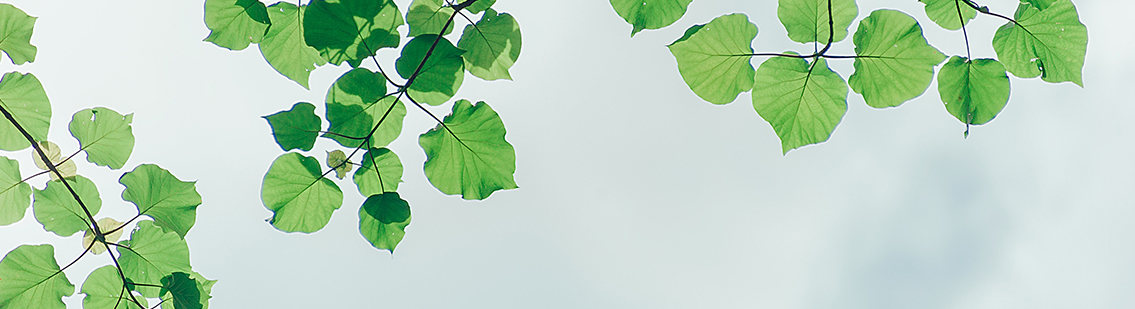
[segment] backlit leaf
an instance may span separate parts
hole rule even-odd
[[[925,4],[925,12],[929,18],[943,28],[950,30],[958,30],[969,21],[976,17],[977,11],[965,3],[964,0],[918,0]]]
[[[409,31],[408,36],[412,37],[427,34],[438,34],[445,35],[450,33],[453,29],[452,22],[446,29],[442,29],[454,12],[452,8],[446,5],[445,0],[414,0],[409,7],[406,16],[406,21],[409,27]]]
[[[812,63],[796,58],[775,57],[767,60],[757,69],[752,97],[754,108],[761,117],[771,124],[782,142],[782,150],[785,154],[790,150],[807,145],[826,141],[841,120],[847,109],[846,99],[849,87],[840,76],[828,67],[825,59],[821,58]]]
[[[779,0],[777,14],[779,19],[786,29],[791,40],[802,43],[817,42],[821,44],[829,43],[829,29],[833,29],[832,43],[842,41],[848,34],[847,30],[859,12],[855,0]],[[831,9],[831,18],[835,25],[829,25],[829,4]]]
[[[457,47],[467,52],[462,55],[465,62],[465,68],[472,74],[484,80],[511,79],[508,69],[515,63],[519,56],[521,50],[522,40],[519,26],[513,17],[507,13],[498,14],[493,10],[489,9],[475,25],[467,25],[463,31]]]
[[[901,12],[892,10],[876,10],[859,23],[859,27],[853,38],[856,46],[856,55],[861,57],[854,60],[855,73],[851,75],[848,82],[855,92],[862,94],[867,104],[876,108],[895,107],[924,93],[933,78],[934,67],[945,60],[946,56],[928,44],[922,33],[922,30],[914,18]]]
[[[1057,0],[1024,0],[1026,1],[1038,9],[1042,11],[1048,8],[1054,4]]]
[[[362,68],[356,68],[341,75],[330,88],[326,96],[326,118],[330,124],[328,132],[323,135],[346,147],[357,147],[364,144],[366,136],[377,126],[379,127],[370,138],[370,146],[378,147],[387,145],[400,135],[406,111],[405,106],[393,96],[386,96],[386,81],[381,74]]]
[[[140,214],[148,216],[154,219],[154,224],[164,228],[168,231],[176,232],[180,237],[184,237],[189,230],[195,223],[196,208],[202,203],[201,197],[196,190],[195,181],[181,181],[168,171],[156,165],[150,164],[138,165],[133,171],[124,174],[118,181],[126,187],[122,194],[122,199],[134,203]]]
[[[692,0],[609,0],[614,9],[627,23],[631,24],[633,28],[631,34],[632,38],[638,32],[644,29],[659,29],[668,26],[672,24],[683,16],[688,6]]]
[[[408,79],[418,71],[418,75],[409,86],[407,94],[419,103],[424,103],[437,106],[444,103],[454,95],[460,87],[464,76],[464,61],[462,57],[463,51],[455,47],[444,37],[440,38],[435,35],[421,35],[413,39],[404,46],[400,56],[395,63],[396,70],[401,77]],[[427,61],[423,64],[422,60],[433,45],[436,40],[438,44],[433,49]],[[422,64],[421,71],[417,69]]]
[[[135,140],[131,130],[132,114],[122,115],[112,110],[101,107],[90,109],[85,109],[75,113],[69,125],[70,133],[80,142],[80,148],[86,152],[88,161],[100,166],[106,166],[112,169],[121,169],[131,154]]]
[[[718,17],[709,23],[690,27],[681,38],[667,46],[677,61],[679,71],[683,79],[693,92],[706,101],[716,104],[727,104],[735,100],[737,95],[752,89],[754,70],[750,62],[750,56],[753,52],[751,45],[759,30],[742,14],[732,14]]]
[[[81,248],[85,249],[89,247],[93,254],[98,255],[108,250],[107,243],[116,243],[123,233],[122,227],[124,223],[108,217],[100,219],[97,221],[100,231],[104,233],[105,242],[100,241],[96,242],[95,235],[91,229],[85,229],[82,241]]]
[[[38,222],[42,224],[45,230],[50,231],[60,236],[66,237],[89,228],[90,222],[82,207],[75,200],[62,181],[58,180],[48,181],[44,190],[36,189],[33,206],[33,212]],[[97,188],[92,181],[82,176],[77,176],[66,180],[78,195],[92,216],[97,214],[102,204]]]
[[[175,272],[191,272],[189,249],[185,241],[176,233],[154,225],[152,221],[138,221],[130,239],[119,243],[128,248],[116,247],[116,251],[120,254],[119,263],[125,276],[133,283],[159,285],[162,278]],[[159,296],[159,287],[135,286],[136,290],[146,297],[155,298]]]
[[[341,150],[336,150],[328,152],[326,163],[328,167],[334,170],[338,179],[343,179],[347,173],[351,171],[353,165],[348,159],[345,153]]]
[[[74,293],[74,287],[65,276],[55,259],[53,246],[47,244],[41,245],[22,245],[8,252],[0,262],[0,308],[25,308],[62,309],[67,308],[61,299]]]
[[[393,152],[386,148],[371,148],[364,156],[361,162],[361,166],[354,174],[353,180],[360,194],[364,196],[369,196],[386,192],[392,192],[396,191],[401,180],[403,172],[403,167],[398,156]]]
[[[47,96],[39,80],[32,73],[24,74],[16,72],[8,72],[0,80],[0,103],[32,137],[35,141],[44,141],[47,137],[51,115],[51,107]],[[32,146],[17,128],[5,119],[0,128],[0,150],[11,151],[17,151]],[[5,4],[0,4],[3,8]]]
[[[1041,11],[1026,2],[1019,5],[1014,17],[1020,25],[1009,22],[998,29],[993,40],[993,47],[1006,70],[1021,78],[1030,78],[1040,76],[1046,82],[1055,83],[1070,81],[1082,87],[1082,70],[1086,53],[1088,39],[1086,26],[1080,23],[1076,9],[1069,0],[1057,0],[1048,9]]]
[[[208,309],[209,305],[209,301],[212,297],[211,292],[213,286],[218,280],[208,280],[198,273],[193,273],[190,277],[196,281],[200,297],[199,302],[202,306],[201,309]]]
[[[170,299],[163,303],[163,309],[202,309],[200,301],[201,297],[196,280],[192,279],[189,274],[182,272],[175,272],[167,276],[161,278],[161,291],[159,294],[162,298],[166,298],[168,293]],[[171,308],[166,307],[171,304]]]
[[[212,42],[218,46],[232,50],[243,50],[251,43],[260,43],[270,23],[268,14],[264,4],[257,0],[205,0],[205,24],[211,31],[205,41]]]
[[[0,5],[0,20],[4,20],[0,25],[0,49],[9,57],[13,64],[18,65],[34,61],[37,53],[37,48],[29,43],[32,35],[35,22],[37,18],[29,16],[23,11],[10,4],[4,3]]]
[[[938,76],[938,88],[941,98],[950,114],[967,125],[980,125],[992,120],[1006,105],[1010,95],[1010,84],[1003,65],[995,60],[991,59],[978,59],[971,61],[963,57],[953,56],[941,69]]]
[[[267,62],[278,72],[299,84],[305,88],[309,88],[309,74],[317,67],[327,63],[316,49],[308,45],[305,41],[304,17],[307,6],[297,7],[293,4],[286,2],[279,2],[269,7],[268,15],[272,23],[259,46],[260,51]]]
[[[73,160],[62,157],[62,151],[55,143],[48,141],[37,142],[39,148],[47,157],[49,161],[64,178],[69,178],[74,177],[77,173],[77,168]],[[37,151],[31,152],[32,160],[39,169],[44,170],[49,170],[48,166]],[[57,180],[60,178],[53,172],[49,173],[51,180]]]
[[[374,55],[381,48],[399,46],[400,35],[396,28],[405,23],[393,0],[312,0],[304,14],[303,26],[306,43],[318,50],[325,60],[337,66],[346,61],[353,67],[357,67],[364,58]]]
[[[373,195],[368,197],[360,209],[359,214],[359,229],[364,238],[373,246],[378,249],[388,250],[392,252],[404,236],[406,227],[411,222],[410,208],[407,202],[401,198],[397,192],[389,192],[381,194]]]
[[[466,8],[466,11],[476,14],[488,9],[494,4],[496,0],[477,0],[473,4]]]
[[[22,181],[20,173],[18,161],[0,156],[0,226],[8,225],[22,220],[31,201],[32,187],[27,183]]]
[[[515,150],[505,139],[505,127],[499,116],[487,103],[479,102],[475,105],[466,100],[460,100],[454,103],[452,113],[444,118],[443,123],[420,135],[419,142],[427,157],[424,167],[425,174],[432,184],[442,192],[449,195],[461,194],[465,200],[482,200],[497,190],[518,188],[513,177],[515,170]]]
[[[123,288],[123,284],[117,270],[114,265],[106,265],[95,270],[90,273],[82,285],[81,292],[86,295],[83,300],[83,309],[98,309],[137,308],[133,301]],[[146,298],[140,295],[135,295],[134,299],[138,300],[143,305],[148,305]]]
[[[343,199],[342,191],[331,180],[322,176],[319,164],[315,158],[303,156],[297,153],[286,153],[276,159],[264,177],[262,188],[262,199],[266,207],[274,213],[269,222],[280,231],[310,233],[322,229],[328,222],[333,212],[341,206]]]
[[[262,117],[267,120],[272,130],[273,137],[278,145],[285,151],[296,149],[300,149],[304,151],[310,151],[313,147],[321,127],[321,120],[318,116],[314,114],[315,105],[305,102],[298,102],[289,110],[278,112],[274,114]]]

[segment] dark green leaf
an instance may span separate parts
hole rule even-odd
[[[161,290],[159,294],[163,297],[168,293],[172,299],[163,304],[163,309],[167,309],[165,303],[172,303],[172,309],[200,309],[204,306],[200,303],[201,294],[198,288],[198,283],[186,273],[182,272],[175,272],[167,276],[161,278]]]
[[[945,60],[946,56],[928,44],[923,35],[922,30],[914,18],[899,11],[887,10],[876,10],[859,23],[859,27],[853,38],[856,46],[856,55],[861,57],[854,60],[855,73],[848,78],[851,88],[863,95],[867,104],[876,108],[895,107],[924,93],[933,78],[934,67]]]
[[[496,0],[477,0],[473,4],[466,8],[466,11],[476,14],[488,9],[494,4]]]
[[[522,44],[520,28],[514,18],[507,13],[498,14],[490,8],[475,25],[467,25],[464,29],[457,47],[467,52],[463,56],[466,69],[472,74],[484,80],[511,79],[508,70],[518,59]]]
[[[1054,4],[1057,0],[1026,0],[1027,2],[1038,9],[1042,11],[1048,8]]]
[[[354,173],[353,181],[361,195],[368,196],[396,191],[401,180],[403,172],[403,167],[398,156],[387,148],[371,148],[364,156],[361,163],[362,166]]]
[[[632,38],[638,32],[644,29],[659,29],[668,26],[672,24],[684,15],[688,6],[692,0],[610,0],[610,2],[616,12],[627,22],[633,26],[631,34]]]
[[[918,0],[925,4],[925,12],[929,18],[943,28],[950,30],[958,30],[969,21],[976,17],[977,11],[965,3],[964,0]]]
[[[445,4],[444,0],[414,0],[411,4],[407,12],[406,21],[409,26],[409,31],[408,36],[412,37],[427,34],[438,34],[445,35],[450,33],[453,29],[452,22],[446,29],[442,29],[454,12],[453,9]]]
[[[313,0],[304,14],[303,26],[306,43],[318,50],[324,59],[337,66],[346,61],[353,67],[357,67],[364,58],[374,55],[381,48],[399,46],[400,35],[397,30],[404,22],[394,2],[390,0]]]
[[[116,268],[112,265],[106,265],[95,270],[90,273],[82,285],[81,292],[86,295],[83,300],[83,309],[96,309],[137,308],[130,297],[123,288],[123,284]],[[145,297],[139,295],[135,295],[134,299],[138,300],[143,305],[148,305]]]
[[[66,237],[89,228],[91,224],[88,217],[79,203],[75,201],[73,197],[62,181],[58,180],[48,181],[44,190],[35,190],[33,212],[37,220],[43,225],[45,230],[53,232],[60,236]],[[97,187],[92,181],[82,176],[65,179],[80,197],[92,216],[97,214],[101,207],[101,201]]]
[[[276,159],[264,177],[262,189],[262,199],[266,207],[274,213],[269,223],[281,231],[311,233],[319,230],[327,224],[333,212],[341,206],[343,199],[342,191],[331,180],[322,176],[319,164],[315,158],[303,156],[297,153],[286,153]]]
[[[807,145],[826,141],[841,120],[847,109],[846,99],[848,87],[842,78],[828,67],[825,59],[821,58],[812,63],[796,58],[775,57],[767,60],[757,69],[752,97],[754,108],[761,117],[771,124],[782,142],[782,150],[785,154],[790,150]]]
[[[120,242],[123,247],[115,247],[120,255],[119,262],[125,275],[132,283],[158,285],[163,277],[176,272],[191,272],[189,249],[185,241],[176,233],[154,225],[152,221],[139,221],[129,240]],[[143,295],[150,298],[159,297],[159,288],[138,285],[135,289]]]
[[[74,293],[74,287],[60,270],[54,256],[54,248],[48,244],[42,245],[22,245],[7,253],[0,262],[0,308],[25,308],[62,309],[67,308],[61,299]]]
[[[418,75],[409,86],[407,94],[417,102],[436,106],[444,103],[456,93],[462,83],[464,74],[464,61],[462,57],[463,51],[453,46],[446,38],[433,35],[423,35],[414,38],[403,47],[400,57],[396,60],[395,65],[398,74],[404,78],[409,79],[417,71]],[[433,45],[435,41],[438,41],[428,59],[423,65],[422,61]],[[422,64],[421,71],[417,69]]]
[[[833,43],[841,41],[848,35],[847,29],[858,14],[858,9],[854,0],[829,0],[813,0],[779,0],[778,11],[778,18],[787,30],[789,38],[796,42],[805,43],[817,42],[821,44],[828,44],[829,34],[829,29],[834,29]],[[829,25],[829,4],[831,9],[831,18],[835,25]]]
[[[753,80],[754,70],[749,61],[753,52],[751,45],[759,30],[742,14],[732,14],[718,17],[706,25],[696,25],[688,29],[683,37],[667,46],[677,61],[679,71],[683,79],[693,92],[704,100],[716,104],[727,104],[735,100],[738,94],[751,90]]]
[[[321,127],[321,119],[314,113],[315,105],[305,102],[298,102],[289,110],[278,112],[274,114],[262,117],[267,120],[272,130],[273,137],[278,145],[285,151],[296,149],[300,149],[304,151],[310,151],[313,147]]]
[[[304,13],[308,6],[297,7],[291,3],[279,2],[269,7],[268,14],[272,21],[272,25],[268,30],[259,46],[261,52],[266,61],[278,72],[306,88],[310,87],[308,83],[310,72],[326,63],[318,51],[306,43],[304,37]]]
[[[37,48],[30,43],[36,18],[28,15],[23,11],[10,4],[0,4],[0,20],[5,21],[0,24],[0,49],[9,57],[13,64],[18,65],[34,61],[37,53]]]
[[[218,46],[232,50],[243,50],[251,43],[260,43],[270,23],[268,14],[264,4],[257,0],[205,0],[205,24],[211,31],[205,41],[212,42]]]
[[[499,116],[487,103],[479,102],[475,106],[466,100],[460,100],[454,103],[452,113],[444,118],[443,122],[420,136],[419,143],[425,152],[427,157],[424,167],[425,174],[432,184],[445,194],[461,194],[465,200],[482,200],[497,190],[518,188],[512,176],[515,171],[515,150],[505,139],[505,127]]]
[[[196,190],[194,181],[187,182],[181,181],[168,171],[152,164],[144,164],[137,167],[132,171],[124,174],[118,181],[126,187],[122,194],[122,199],[134,203],[140,214],[149,216],[154,219],[154,224],[177,233],[182,239],[195,223],[195,211],[202,202],[201,197]]]
[[[375,248],[393,251],[404,236],[404,230],[411,220],[410,208],[407,202],[401,198],[397,192],[389,192],[381,194],[373,195],[368,197],[360,209],[359,214],[359,231]]]
[[[81,149],[87,152],[87,160],[92,163],[114,169],[122,168],[132,152],[135,140],[131,130],[132,114],[122,115],[112,110],[101,107],[90,109],[85,109],[75,113],[69,125],[69,131],[79,141]]]
[[[27,208],[30,204],[31,200],[32,189],[30,185],[23,181],[20,173],[18,161],[0,156],[0,226],[8,225],[19,221],[24,217]],[[399,177],[401,173],[401,167],[399,163]]]
[[[941,69],[938,76],[938,89],[942,100],[945,104],[948,111],[960,121],[969,125],[980,125],[992,120],[1004,107],[1009,99],[1010,91],[1010,84],[1003,65],[995,60],[991,59],[978,59],[971,61],[963,57],[953,56]]]
[[[9,111],[21,126],[37,141],[44,141],[47,137],[51,115],[51,107],[47,96],[39,80],[32,73],[22,74],[15,72],[8,72],[0,80],[0,106]],[[0,128],[0,150],[17,151],[31,146],[28,140],[12,125],[5,119]],[[0,4],[1,8],[6,4]]]
[[[209,305],[209,301],[212,297],[211,292],[213,286],[218,280],[209,280],[197,273],[195,273],[190,277],[195,280],[197,284],[198,294],[199,292],[200,298],[199,302],[202,306],[202,309],[208,309]]]
[[[1074,5],[1068,0],[1058,0],[1043,12],[1026,3],[1021,3],[1014,17],[1019,25],[1009,22],[998,29],[993,40],[994,49],[1007,70],[1018,77],[1029,78],[1040,76],[1046,82],[1055,83],[1070,81],[1082,87],[1082,70],[1085,58],[1088,38],[1086,27],[1080,22]]]
[[[341,75],[330,88],[326,96],[326,118],[330,124],[328,131],[324,136],[332,139],[346,147],[357,147],[364,144],[365,138],[373,129],[374,133],[370,138],[370,146],[378,147],[387,145],[400,135],[406,111],[405,106],[393,96],[386,96],[386,81],[381,74],[362,68],[357,68]]]

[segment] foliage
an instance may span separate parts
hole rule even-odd
[[[468,200],[483,200],[495,191],[515,188],[515,151],[505,138],[505,127],[499,115],[486,102],[454,101],[451,114],[440,119],[421,104],[436,106],[449,102],[461,87],[466,73],[487,81],[512,78],[508,71],[519,58],[522,43],[519,25],[511,15],[493,10],[494,0],[413,0],[405,14],[390,0],[312,0],[307,5],[279,2],[266,7],[253,0],[206,0],[205,8],[206,24],[212,32],[205,40],[230,50],[239,50],[258,42],[264,59],[284,76],[307,88],[310,71],[325,64],[340,65],[346,63],[350,68],[327,89],[322,118],[316,114],[316,105],[299,101],[289,109],[265,116],[277,144],[286,152],[275,159],[264,176],[261,193],[264,206],[274,213],[268,222],[280,231],[310,233],[321,230],[344,201],[338,182],[328,176],[333,170],[338,180],[350,175],[359,193],[368,198],[359,208],[359,233],[375,248],[393,251],[402,238],[411,218],[409,204],[397,192],[404,168],[398,156],[386,146],[400,136],[408,103],[437,121],[439,125],[419,136],[419,143],[428,157],[423,167],[429,181],[444,194],[459,195]],[[316,157],[301,154],[313,150],[318,137],[328,138],[344,148],[329,151],[322,166]],[[382,48],[399,48],[399,57],[393,64],[397,77],[387,73],[375,56]],[[466,22],[455,44],[451,41],[459,22]],[[409,28],[404,41],[400,29],[404,24]]]
[[[75,294],[75,288],[64,271],[89,253],[96,255],[108,252],[109,264],[91,272],[83,283],[80,292],[85,295],[83,308],[150,308],[147,298],[158,299],[157,303],[174,308],[202,308],[207,306],[213,282],[192,271],[185,235],[194,225],[197,206],[202,202],[194,183],[179,180],[168,171],[152,164],[143,164],[122,175],[119,181],[125,188],[121,198],[137,205],[138,214],[124,222],[111,218],[94,219],[104,204],[94,181],[77,173],[74,157],[84,152],[89,162],[115,170],[123,168],[129,160],[135,141],[132,131],[132,114],[123,115],[103,106],[75,112],[67,128],[78,143],[77,150],[64,158],[61,146],[47,140],[52,109],[44,88],[32,73],[9,72],[0,79],[0,110],[5,118],[0,125],[0,149],[11,152],[32,148],[30,161],[44,171],[24,178],[20,175],[19,161],[0,155],[0,225],[8,225],[22,220],[30,203],[35,218],[46,230],[63,237],[71,237],[82,230],[84,236],[75,240],[86,250],[62,268],[57,262],[52,244],[22,245],[8,252],[0,262],[0,308],[64,308],[61,298]],[[17,65],[34,61],[36,50],[29,42],[36,19],[9,4],[0,4],[0,33],[4,34],[0,47]],[[52,175],[42,189],[34,188],[30,181],[46,174]],[[136,225],[128,240],[118,240],[131,223]]]
[[[1071,82],[1083,87],[1081,72],[1086,54],[1087,33],[1071,0],[1022,0],[1012,18],[993,12],[971,0],[922,0],[927,17],[946,30],[962,30],[967,50],[965,57],[957,56],[942,64],[947,57],[927,42],[917,21],[906,13],[885,9],[876,10],[860,21],[853,37],[856,55],[833,55],[828,52],[833,44],[844,40],[859,11],[854,0],[778,0],[777,16],[793,42],[817,44],[815,53],[803,55],[795,52],[773,53],[755,53],[751,46],[758,30],[743,13],[717,17],[709,23],[691,26],[684,35],[668,46],[676,61],[682,78],[696,95],[713,104],[729,104],[741,93],[752,90],[753,107],[770,124],[781,140],[783,152],[827,140],[846,112],[847,87],[862,95],[869,106],[876,108],[896,107],[923,94],[933,79],[935,66],[943,65],[938,74],[938,90],[948,112],[966,125],[965,136],[969,134],[969,126],[989,123],[1009,101],[1010,85],[1007,72],[1021,78],[1039,78],[1050,83]],[[632,35],[643,29],[659,29],[674,23],[685,12],[688,0],[610,0],[615,11],[633,26]],[[980,14],[1008,21],[996,31],[992,45],[999,59],[974,59],[969,53],[969,42],[966,24]],[[846,82],[827,66],[827,59],[853,59],[855,71]],[[768,57],[755,72],[750,62],[753,57]]]

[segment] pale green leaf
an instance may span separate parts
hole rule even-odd
[[[445,0],[414,0],[409,7],[406,16],[406,21],[409,27],[409,31],[408,36],[412,37],[427,34],[438,34],[445,35],[450,33],[453,29],[452,22],[446,29],[442,29],[454,12],[452,8],[446,5]]]
[[[333,212],[339,208],[343,201],[343,195],[338,186],[328,178],[322,177],[319,164],[315,158],[303,156],[297,153],[286,153],[276,159],[264,177],[262,188],[262,199],[265,206],[274,213],[269,222],[280,231],[310,233],[322,229],[328,222]]]
[[[925,4],[925,11],[928,17],[942,28],[950,30],[958,30],[969,21],[976,17],[977,11],[965,3],[964,0],[918,0]]]
[[[10,4],[4,3],[0,5],[0,33],[0,49],[9,57],[13,64],[18,65],[34,61],[37,53],[37,48],[29,43],[32,35],[35,22],[37,18],[29,16],[23,11]]]
[[[364,196],[369,196],[386,192],[392,192],[396,191],[400,182],[402,182],[403,167],[398,156],[393,152],[386,148],[371,148],[364,156],[361,162],[361,167],[354,173],[353,182],[355,183],[360,194]]]
[[[69,125],[70,133],[80,142],[80,148],[87,153],[87,161],[100,166],[106,166],[112,169],[121,169],[131,155],[135,140],[131,130],[132,114],[122,115],[112,110],[101,107],[81,110],[74,114]]]
[[[328,167],[334,170],[338,179],[343,179],[347,173],[351,171],[353,164],[348,159],[345,153],[341,150],[335,150],[327,153],[326,163]]]
[[[520,28],[514,18],[508,13],[497,14],[494,10],[488,9],[479,21],[473,25],[467,25],[463,31],[457,47],[467,52],[462,55],[465,62],[465,67],[471,74],[485,80],[512,79],[508,71],[518,59],[522,44]]]
[[[479,102],[475,105],[466,100],[460,100],[454,103],[452,113],[444,118],[443,122],[420,136],[419,143],[425,152],[428,160],[424,163],[424,172],[431,183],[443,193],[453,195],[460,193],[465,200],[482,200],[497,190],[517,188],[513,175],[515,171],[515,150],[505,139],[505,127],[499,116],[487,103]]]
[[[841,120],[847,109],[846,99],[848,91],[848,86],[841,77],[827,66],[826,60],[822,58],[811,63],[799,58],[775,57],[767,60],[757,69],[752,97],[754,108],[761,117],[771,124],[781,141],[783,153],[807,145],[826,141]]]
[[[963,57],[953,56],[941,69],[938,76],[938,88],[941,98],[950,114],[967,125],[980,125],[992,120],[1004,107],[1008,101],[1010,93],[1010,84],[1003,65],[995,60],[991,59],[978,59],[971,61]]]
[[[7,110],[35,141],[44,141],[47,137],[51,115],[51,107],[47,96],[39,80],[32,73],[24,74],[16,72],[8,72],[0,80],[0,106]],[[0,126],[0,150],[11,151],[17,151],[32,146],[21,132],[5,118]]]
[[[401,198],[397,192],[388,192],[369,196],[359,210],[359,229],[361,234],[374,248],[393,251],[405,234],[404,230],[411,220],[410,208],[407,202]]]
[[[181,181],[168,171],[156,165],[150,164],[144,164],[137,167],[132,171],[124,174],[118,181],[126,187],[122,194],[122,199],[134,203],[140,214],[151,217],[156,225],[164,228],[168,231],[176,232],[180,237],[184,237],[195,223],[196,209],[202,202],[201,197],[196,190],[195,181]]]
[[[330,88],[326,96],[326,118],[330,124],[328,132],[323,135],[346,147],[358,147],[368,142],[365,138],[373,130],[368,146],[377,147],[386,146],[400,135],[406,111],[405,105],[395,97],[386,95],[386,81],[381,74],[362,68],[356,68],[341,75]]]
[[[42,150],[44,155],[48,158],[48,162],[65,178],[70,178],[77,175],[77,168],[75,162],[68,157],[66,158],[62,157],[62,152],[58,145],[49,141],[37,142],[39,150]],[[48,164],[44,162],[38,151],[33,150],[30,155],[37,168],[44,170],[49,170]],[[55,172],[49,173],[51,180],[57,180],[60,178]]]
[[[95,270],[90,273],[82,285],[81,289],[81,293],[85,294],[83,301],[83,309],[99,309],[138,308],[133,302],[131,297],[124,288],[123,283],[114,265],[106,265]],[[134,298],[143,305],[148,305],[146,298],[140,295],[135,294]]]
[[[670,44],[668,48],[675,58],[682,78],[694,93],[706,101],[716,104],[728,104],[735,100],[738,94],[751,90],[753,83],[754,70],[749,61],[753,52],[751,45],[758,32],[757,28],[742,14],[731,14],[716,18],[708,24],[691,26],[686,32],[684,36]]]
[[[309,75],[316,67],[324,65],[326,61],[315,48],[307,45],[303,26],[306,6],[297,7],[293,4],[285,2],[279,2],[269,7],[268,15],[272,23],[259,46],[260,51],[267,62],[278,72],[299,84],[305,88],[309,88]]]
[[[404,46],[400,56],[395,63],[396,70],[400,76],[408,80],[417,72],[417,75],[408,86],[407,94],[416,102],[434,105],[441,105],[451,98],[461,86],[464,75],[464,61],[462,57],[463,51],[452,45],[446,38],[433,35],[421,35],[413,39]],[[436,41],[437,43],[428,59],[423,65],[423,59]],[[422,69],[418,70],[420,64]]]
[[[98,255],[108,250],[108,243],[113,243],[117,241],[123,233],[122,227],[124,223],[108,217],[97,220],[96,223],[100,231],[104,233],[104,237],[102,241],[97,241],[94,232],[89,228],[85,230],[82,240],[81,246],[85,251],[88,247],[93,254]]]
[[[935,66],[945,60],[946,56],[928,44],[923,35],[922,30],[914,18],[901,12],[892,10],[877,10],[861,21],[853,39],[856,46],[855,73],[850,76],[848,82],[855,92],[862,94],[867,104],[876,108],[894,107],[921,95],[928,87],[933,77]]]
[[[67,308],[61,299],[74,293],[74,287],[66,277],[55,260],[53,247],[47,243],[42,245],[21,245],[6,254],[0,262],[0,308],[11,308],[62,309]]]
[[[802,43],[817,42],[821,44],[827,44],[830,36],[833,43],[841,41],[849,34],[847,30],[859,12],[855,0],[779,0],[777,14],[779,19],[786,29],[791,40]],[[834,21],[834,25],[829,24],[829,20]],[[829,15],[829,6],[832,10]]]
[[[1056,83],[1070,81],[1082,87],[1082,73],[1088,40],[1087,29],[1079,20],[1076,8],[1069,0],[1057,0],[1048,8],[1042,11],[1026,3],[1021,3],[1014,16],[1017,24],[1010,22],[1000,27],[995,34],[992,44],[1000,60],[1008,71],[1021,78],[1030,78],[1040,76],[1045,82]]]
[[[304,151],[309,151],[313,148],[315,141],[319,134],[321,126],[321,120],[318,116],[314,114],[315,105],[305,102],[299,102],[294,104],[290,110],[283,111],[263,117],[267,120],[272,130],[273,137],[278,145],[285,151],[296,149],[300,149]]]
[[[31,201],[32,189],[30,185],[22,180],[20,173],[18,161],[0,156],[0,226],[8,225],[22,220]]]
[[[268,14],[264,4],[257,0],[205,0],[205,24],[211,31],[205,41],[214,43],[218,46],[232,50],[243,50],[251,43],[260,43],[270,23]]]
[[[671,25],[684,15],[688,6],[692,0],[609,0],[615,11],[628,23],[632,25],[632,37],[638,32],[644,29],[659,29]]]
[[[304,14],[303,26],[306,43],[318,50],[325,60],[337,66],[346,61],[353,67],[357,67],[364,58],[374,55],[381,48],[398,46],[400,38],[397,28],[404,23],[403,19],[394,2],[390,0],[313,0]]]
[[[161,285],[160,279],[175,272],[191,272],[189,249],[185,241],[176,233],[154,225],[152,221],[138,221],[129,240],[119,242],[123,247],[115,247],[120,256],[119,261],[123,273],[132,283],[139,284]],[[146,286],[135,286],[136,290],[146,297],[154,298],[159,296],[159,288]]]
[[[89,228],[91,224],[86,213],[61,180],[54,180],[48,182],[44,190],[36,189],[33,206],[33,212],[38,222],[42,224],[45,230],[50,231],[60,236],[66,237]],[[100,210],[102,202],[96,185],[90,180],[82,176],[65,179],[78,195],[92,216],[96,215]]]

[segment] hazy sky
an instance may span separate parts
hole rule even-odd
[[[1135,308],[1135,189],[1134,106],[1130,96],[1135,45],[1129,33],[1135,2],[1075,0],[1090,36],[1084,72],[1085,87],[1013,78],[1011,102],[995,120],[963,137],[964,126],[945,111],[935,88],[896,109],[875,110],[850,92],[847,113],[829,141],[783,154],[773,129],[754,112],[748,92],[727,106],[704,103],[684,83],[666,46],[691,26],[731,12],[745,12],[760,30],[753,47],[760,52],[812,49],[789,41],[776,16],[776,1],[693,1],[687,14],[670,28],[629,36],[630,28],[605,1],[497,1],[494,7],[517,18],[523,33],[523,51],[509,81],[484,82],[468,74],[457,97],[488,102],[502,117],[517,155],[516,188],[475,203],[439,193],[424,177],[417,136],[435,124],[417,109],[409,109],[402,136],[390,146],[407,168],[399,192],[412,206],[413,220],[395,255],[373,249],[357,232],[357,208],[363,200],[349,180],[338,181],[347,198],[325,229],[309,235],[280,233],[264,221],[272,215],[260,202],[261,178],[279,151],[262,117],[302,101],[316,103],[321,116],[326,88],[348,68],[327,66],[313,72],[310,92],[273,71],[256,48],[234,53],[204,42],[203,1],[90,1],[26,0],[9,2],[38,18],[32,42],[40,49],[35,63],[16,67],[4,58],[3,71],[33,72],[44,84],[54,112],[50,137],[68,153],[78,146],[65,127],[74,111],[100,105],[134,115],[135,149],[123,172],[96,167],[79,155],[79,172],[99,184],[105,217],[130,218],[134,205],[121,201],[117,177],[141,163],[156,163],[183,180],[195,180],[204,201],[188,238],[194,269],[217,283],[210,308]],[[6,252],[22,243],[52,243],[62,264],[81,252],[79,235],[64,239],[44,231],[29,211],[22,222],[0,228],[0,251]],[[965,54],[961,33],[942,30],[927,19],[918,1],[859,1],[860,19],[876,8],[900,8],[919,20],[932,44],[948,55]],[[1001,21],[979,16],[969,27],[974,57],[995,57],[989,42]],[[103,255],[83,260],[66,274],[78,288],[90,270],[110,262]],[[34,172],[28,150],[1,154],[20,160],[24,175]],[[1012,14],[1016,0],[987,0],[993,11]],[[336,143],[321,139],[310,154],[321,159]],[[852,61],[830,62],[845,80],[852,72]],[[389,71],[398,51],[386,49],[379,59]],[[851,38],[833,48],[839,54],[852,54]],[[81,305],[80,295],[65,299],[75,309]],[[450,104],[430,110],[447,115]],[[396,1],[404,12],[410,1]]]

